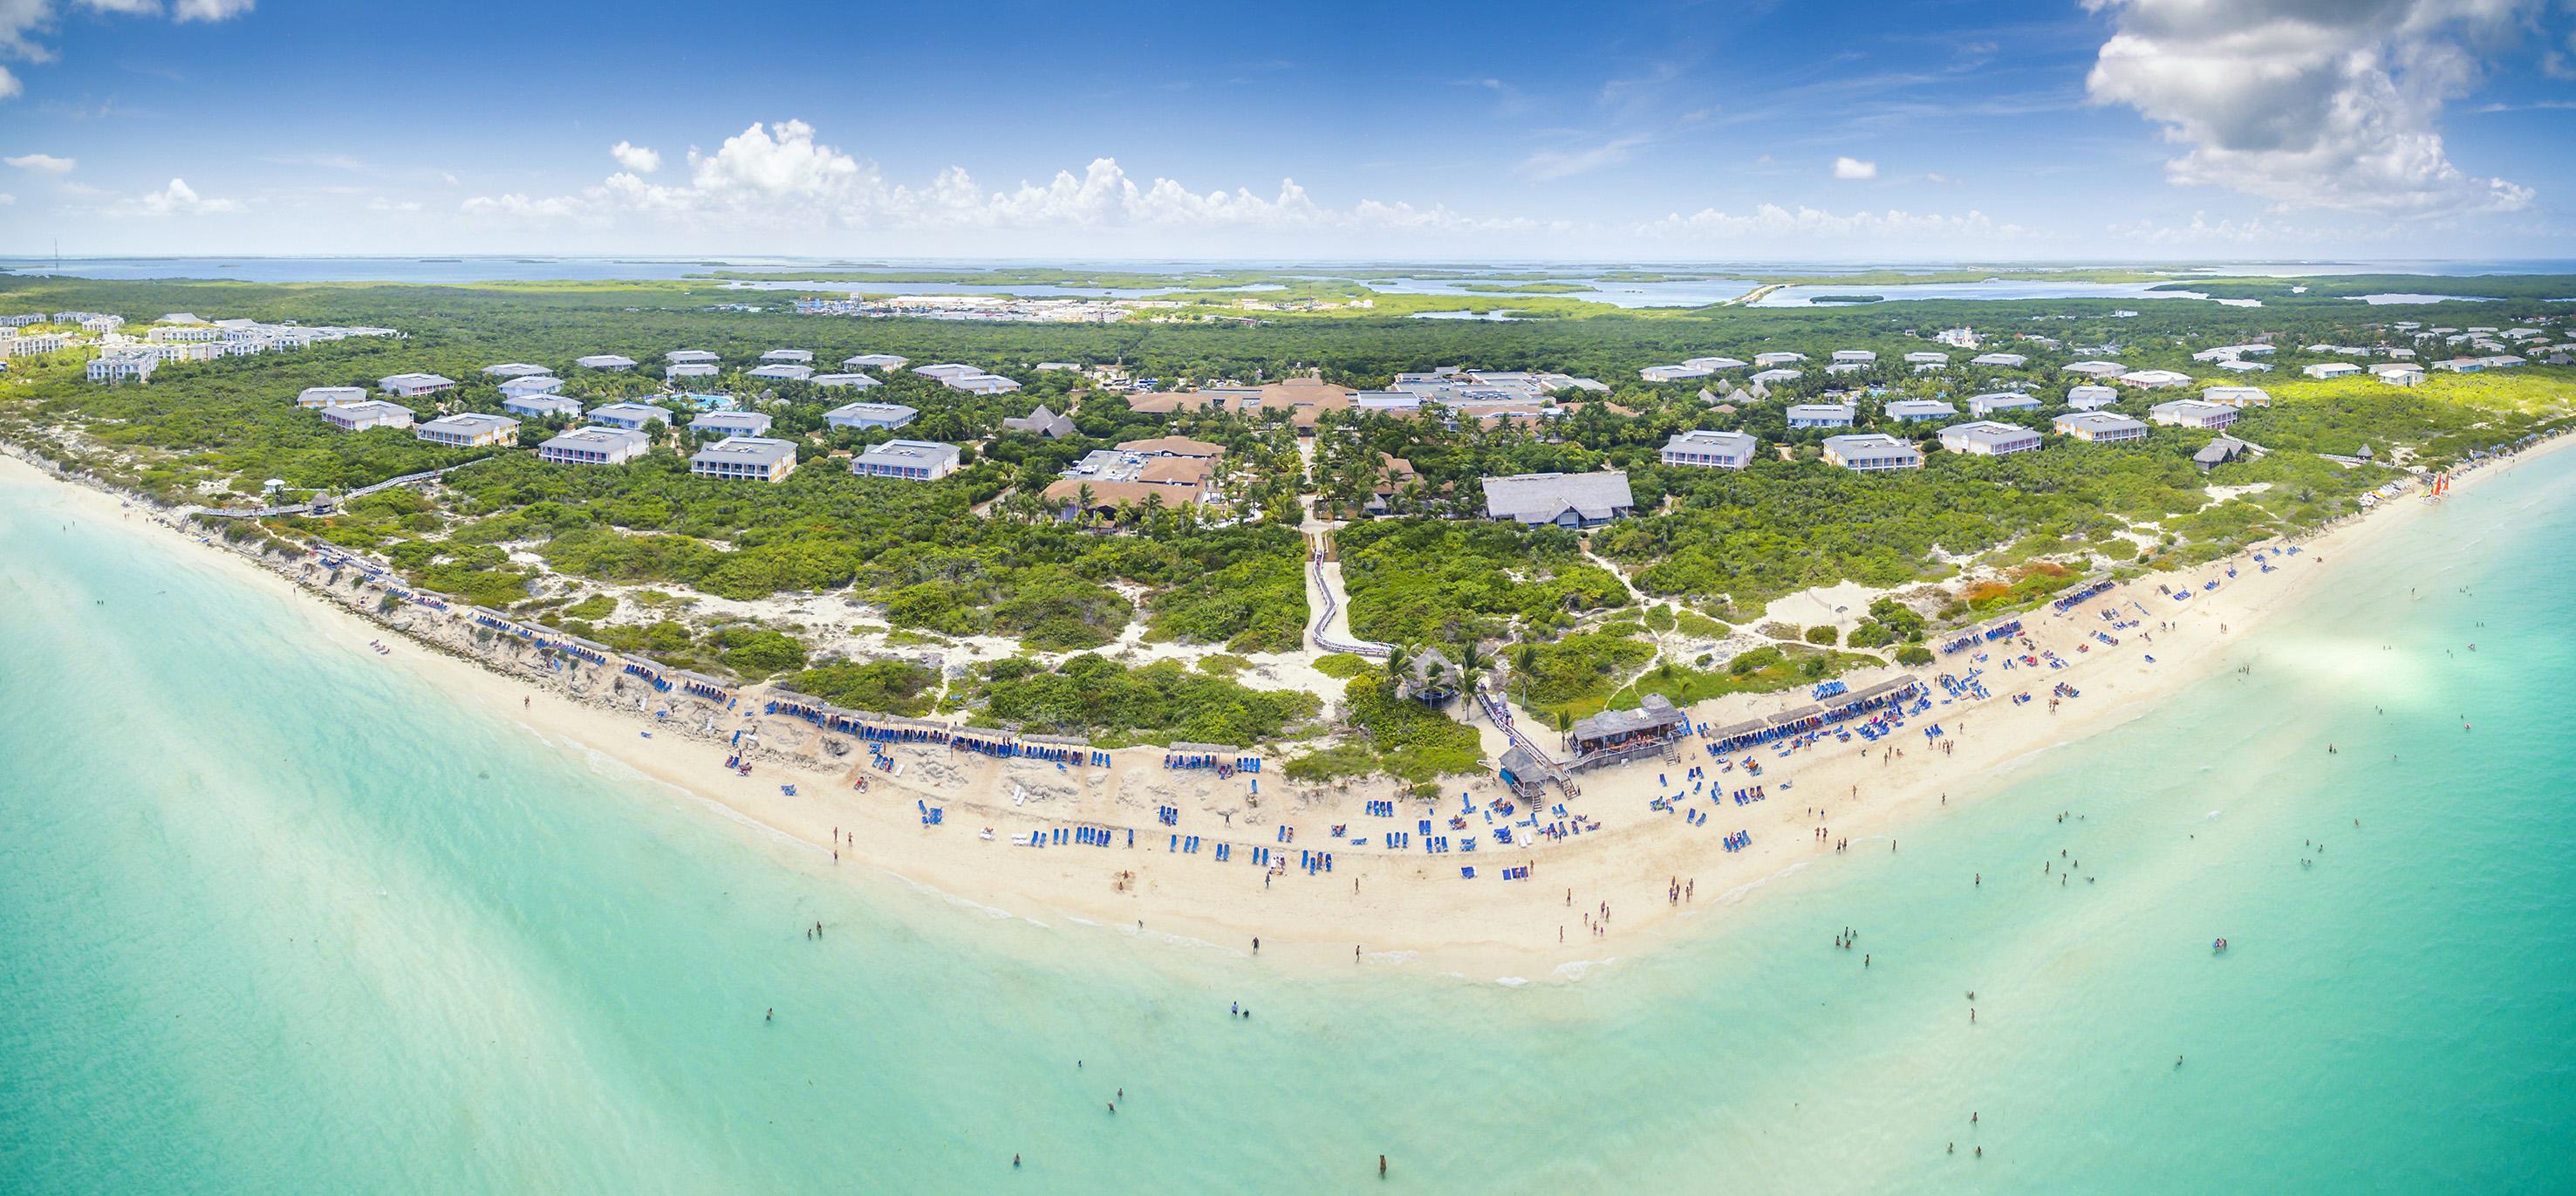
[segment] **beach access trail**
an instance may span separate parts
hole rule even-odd
[[[862,885],[900,878],[972,907],[1049,921],[1072,920],[1226,952],[1249,952],[1290,967],[1410,966],[1480,978],[1578,976],[1593,962],[1648,950],[1695,916],[1761,895],[1764,880],[1800,866],[1869,867],[1871,845],[1999,783],[2015,763],[2129,718],[2221,664],[2228,644],[2340,574],[2336,564],[2359,539],[2406,521],[2442,517],[2445,507],[2403,498],[2320,531],[2264,572],[2243,557],[2127,582],[2060,616],[2044,608],[2022,616],[2031,651],[2068,660],[2068,667],[1984,674],[1992,699],[1937,706],[1882,743],[1817,743],[1782,761],[1759,749],[1768,801],[1716,807],[1702,826],[1649,808],[1685,767],[1715,763],[1690,739],[1682,766],[1653,759],[1583,773],[1580,798],[1543,797],[1601,828],[1559,840],[1439,855],[1377,846],[1383,833],[1415,830],[1426,806],[1387,780],[1295,786],[1274,771],[1255,777],[1166,769],[1164,748],[1118,749],[1107,767],[1075,769],[919,745],[887,745],[890,770],[853,751],[837,757],[769,717],[754,749],[728,740],[728,725],[692,727],[638,713],[634,700],[573,693],[540,670],[454,642],[389,635],[368,594],[345,584],[318,591],[301,565],[245,555],[157,510],[82,485],[57,487],[77,517],[181,551],[194,544],[248,584],[311,596],[311,650],[368,653],[441,689],[473,700],[556,746],[774,831],[787,866],[840,870]],[[1735,696],[1691,708],[1695,721],[1719,726],[1798,703],[1803,695]],[[1445,780],[1436,818],[1508,796],[1489,775]],[[1013,839],[1070,827],[1107,828],[1108,847],[1014,847]],[[2105,645],[2097,610],[2143,609],[2153,643],[2131,630]],[[1616,913],[1609,934],[1592,936],[1578,916],[1607,903]],[[1332,853],[1331,871],[1294,866],[1309,853]],[[1202,839],[1198,853],[1169,851],[1167,836]],[[1667,903],[1668,884],[1690,882],[1692,902]],[[2057,683],[2079,688],[2080,700],[2047,701]],[[1962,669],[1949,657],[1916,672],[1919,677]],[[1256,846],[1289,867],[1250,864]],[[2557,438],[2522,455],[2561,451],[2571,438]],[[1720,841],[1741,830],[1751,842],[1731,852]],[[1946,751],[1918,732],[1941,723]],[[0,471],[35,471],[15,458],[0,458]],[[1855,848],[1838,855],[1817,826]],[[1394,802],[1392,818],[1371,814],[1370,802]],[[925,825],[923,806],[945,810],[939,825]],[[753,763],[748,776],[726,765],[736,754]],[[1215,859],[1214,844],[1233,845],[1229,863]]]

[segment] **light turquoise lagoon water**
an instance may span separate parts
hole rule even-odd
[[[1899,854],[1868,842],[1707,913],[1685,943],[1560,982],[1510,986],[1373,966],[1318,977],[1106,930],[991,916],[890,881],[863,881],[693,801],[563,750],[382,663],[313,603],[250,584],[171,537],[73,513],[52,484],[0,473],[0,1190],[19,1192],[1319,1191],[1379,1183],[1416,1192],[1949,1191],[2152,1192],[2565,1191],[2576,1185],[2576,771],[2563,694],[2576,674],[2576,453],[2519,464],[2365,548],[2336,591],[2260,633],[2176,702],[2092,740],[2038,755],[1984,796],[1906,829]],[[1871,964],[1829,944],[1849,924]]]

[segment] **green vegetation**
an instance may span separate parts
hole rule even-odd
[[[1415,782],[1431,782],[1444,775],[1463,775],[1483,770],[1480,739],[1472,728],[1416,702],[1395,696],[1390,681],[1381,674],[1356,676],[1345,685],[1344,720],[1362,734],[1362,739],[1291,759],[1285,769],[1292,779],[1315,780],[1380,773]]]
[[[1558,626],[1575,613],[1628,604],[1627,594],[1612,574],[1582,559],[1579,536],[1555,527],[1527,530],[1504,524],[1383,521],[1346,528],[1337,534],[1352,632],[1367,639],[1408,645],[1453,642],[1466,638],[1497,638],[1515,626],[1537,629]]]
[[[1251,689],[1224,678],[1193,672],[1177,661],[1162,661],[1131,669],[1093,654],[1079,654],[1052,668],[1035,658],[1015,658],[983,666],[973,683],[984,702],[983,717],[1039,733],[1089,734],[1101,746],[1182,741],[1249,746],[1279,738],[1320,711],[1321,701],[1307,693]]]
[[[907,660],[883,659],[864,662],[838,662],[812,667],[778,679],[781,685],[846,709],[902,716],[917,716],[929,712],[939,680],[935,672]]]
[[[1723,670],[1701,670],[1664,661],[1608,697],[1605,707],[1636,707],[1647,694],[1659,694],[1681,706],[1738,693],[1768,693],[1804,686],[1848,670],[1882,663],[1873,657],[1783,645],[1759,647],[1733,658]]]

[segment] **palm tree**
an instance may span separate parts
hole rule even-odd
[[[1518,644],[1513,651],[1511,664],[1514,678],[1519,686],[1522,705],[1527,707],[1529,686],[1538,664],[1539,654],[1535,645],[1525,641]]]
[[[1411,679],[1409,675],[1411,662],[1407,653],[1400,647],[1390,652],[1384,667],[1396,694],[1402,697]]]

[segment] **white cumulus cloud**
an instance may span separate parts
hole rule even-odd
[[[155,217],[179,215],[235,213],[243,210],[243,205],[235,200],[203,197],[182,179],[174,178],[163,189],[118,201],[107,210],[107,215]]]
[[[570,195],[481,194],[464,200],[460,209],[471,218],[512,223],[565,223],[596,230],[623,230],[643,223],[704,232],[746,230],[768,234],[900,230],[1300,230],[1351,229],[1432,232],[1513,231],[1541,227],[1534,221],[1477,219],[1448,210],[1364,199],[1346,209],[1322,206],[1292,179],[1283,179],[1274,193],[1242,188],[1197,191],[1174,179],[1131,177],[1114,158],[1097,157],[1081,168],[1006,187],[987,187],[960,166],[945,167],[917,184],[891,180],[878,166],[822,141],[806,121],[753,124],[709,153],[689,152],[687,182],[662,185],[625,170]]]
[[[2112,14],[2117,29],[2100,49],[2086,86],[2094,102],[2128,105],[2162,126],[2165,138],[2187,150],[2167,163],[2168,178],[2177,184],[2218,186],[2259,196],[2289,208],[2328,208],[2392,215],[2435,215],[2522,209],[2534,192],[2500,178],[2472,176],[2451,163],[2437,126],[2445,105],[2467,93],[2483,72],[2480,54],[2517,35],[2539,0],[2085,0],[2088,9]]]
[[[39,174],[59,176],[70,173],[77,165],[77,160],[41,153],[30,153],[0,159],[9,166]]]
[[[1874,161],[1862,160],[1846,156],[1836,157],[1833,166],[1833,175],[1836,179],[1847,180],[1863,180],[1876,178],[1879,169]]]
[[[662,158],[658,152],[648,147],[638,146],[622,140],[610,148],[611,156],[628,171],[638,174],[650,174],[660,169]]]
[[[53,61],[57,53],[41,39],[57,26],[62,6],[59,0],[0,0],[0,60],[40,64]],[[222,21],[253,9],[255,0],[176,0],[166,14],[178,21]],[[165,15],[160,0],[75,0],[79,7],[98,13],[127,16],[156,17]],[[7,66],[0,66],[0,101],[22,95],[25,83]]]
[[[175,0],[171,13],[178,21],[222,21],[251,11],[255,6],[255,0]]]

